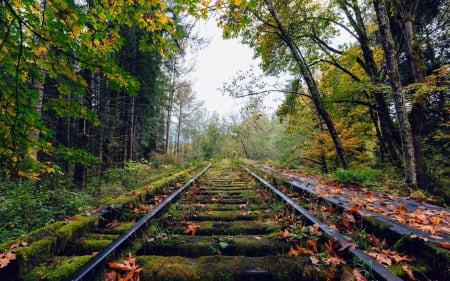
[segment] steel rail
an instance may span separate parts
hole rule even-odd
[[[330,227],[311,214],[305,209],[296,203],[290,198],[266,181],[251,171],[245,166],[241,165],[241,167],[245,170],[266,187],[276,194],[304,216],[311,222],[314,224],[317,224],[320,229],[330,236],[335,238],[341,245],[346,245],[349,241],[340,234],[331,229]],[[390,271],[371,257],[361,250],[356,248],[347,248],[348,253],[349,252],[369,266],[372,270],[375,273],[384,280],[389,281],[402,281],[402,279]]]
[[[375,212],[370,211],[364,208],[360,209],[360,215],[370,217],[375,219],[381,222],[388,224],[390,230],[402,236],[407,235],[415,235],[432,243],[450,242],[450,237],[446,234],[437,234],[442,238],[438,239],[434,238],[434,236],[430,234],[410,226],[401,224],[390,218]],[[348,209],[351,207],[350,203],[345,202],[336,197],[322,197],[322,199],[336,206],[340,206],[341,208]],[[305,185],[297,181],[290,181],[289,184],[295,188],[307,193],[312,194],[317,194],[312,190]]]
[[[82,280],[87,276],[102,262],[114,251],[119,247],[127,240],[137,231],[147,224],[148,221],[158,214],[161,210],[172,202],[175,198],[192,184],[210,168],[213,164],[210,164],[180,188],[174,192],[159,204],[150,212],[143,217],[138,221],[131,227],[122,234],[107,247],[101,251],[79,269],[69,276],[66,280],[71,281],[75,281]]]

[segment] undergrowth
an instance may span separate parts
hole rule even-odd
[[[144,185],[158,177],[171,175],[182,169],[185,164],[181,160],[165,159],[159,157],[150,162],[129,162],[120,167],[112,168],[102,176],[95,176],[90,178],[85,189],[81,190],[71,187],[71,182],[67,180],[67,176],[61,175],[54,175],[50,178],[38,183],[30,181],[8,182],[0,182],[0,243],[16,238],[33,230],[98,206],[104,201]]]
[[[382,171],[378,170],[370,169],[338,169],[333,173],[334,178],[338,181],[345,184],[356,184],[368,187],[371,187],[379,185],[382,178]]]

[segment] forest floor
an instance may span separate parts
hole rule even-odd
[[[270,164],[258,164],[252,161],[251,164],[257,166],[262,170],[270,174],[277,174],[291,182],[296,182],[309,192],[313,193],[317,198],[333,199],[343,203],[346,209],[367,216],[374,216],[381,215],[393,221],[420,231],[427,234],[426,237],[416,237],[426,240],[430,238],[436,241],[442,241],[440,246],[450,249],[450,209],[440,206],[435,205],[425,201],[426,198],[418,197],[407,197],[390,193],[375,191],[368,188],[353,184],[344,184],[334,181],[330,181],[315,175],[311,175],[307,173],[291,169],[282,169]]]

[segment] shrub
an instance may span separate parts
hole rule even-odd
[[[336,180],[342,183],[347,184],[357,184],[370,187],[375,186],[381,181],[382,172],[377,170],[369,169],[339,169],[332,174]]]
[[[27,181],[15,182],[17,183],[5,182],[0,183],[0,243],[19,236],[30,231],[66,217],[71,216],[83,210],[90,208],[92,201],[90,197],[83,193],[75,192],[65,188],[53,189],[46,186],[38,186],[35,182]]]

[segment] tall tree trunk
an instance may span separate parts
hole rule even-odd
[[[417,187],[417,182],[415,168],[415,157],[410,125],[408,121],[404,101],[404,97],[400,80],[398,65],[395,54],[394,43],[390,27],[389,20],[384,0],[375,0],[373,1],[381,36],[389,79],[393,93],[394,105],[396,112],[400,129],[401,139],[403,147],[405,160],[405,181],[407,188],[413,188]]]
[[[42,115],[43,102],[44,92],[44,85],[42,81],[44,81],[46,76],[44,71],[42,70],[38,67],[39,71],[42,76],[43,77],[34,78],[33,81],[33,88],[37,90],[38,94],[38,99],[37,101],[33,106],[38,116],[41,117]],[[36,130],[32,130],[31,133],[32,145],[33,147],[29,155],[37,161],[39,151],[34,143],[35,142],[37,143],[40,136],[39,132]]]
[[[175,70],[176,72],[176,59],[173,60],[172,71],[171,84],[169,92],[167,109],[166,116],[166,126],[165,139],[165,143],[166,153],[170,153],[170,133],[171,121],[173,105],[175,92],[176,75]]]
[[[300,69],[300,71],[308,87],[311,97],[311,98],[318,113],[325,123],[332,139],[338,156],[344,169],[348,169],[350,166],[343,147],[339,137],[332,120],[328,112],[325,108],[321,99],[319,90],[309,67],[300,49],[288,32],[282,23],[274,8],[271,0],[265,0],[266,5],[272,17],[275,21],[278,29],[280,33],[279,36],[287,45]]]
[[[417,8],[418,1],[408,0],[406,1],[400,1],[401,8],[400,6],[397,12],[401,16],[403,24],[403,32],[406,42],[408,55],[415,83],[422,83],[425,77],[424,67],[425,69],[422,53],[415,36],[414,27],[415,11]],[[411,130],[414,148],[416,163],[416,172],[418,185],[424,188],[427,184],[426,169],[422,146],[422,133],[423,121],[425,117],[426,105],[426,98],[424,94],[423,96],[413,99],[410,115]]]
[[[128,155],[127,159],[128,161],[133,160],[134,149],[135,139],[135,129],[136,125],[135,118],[136,120],[135,107],[135,97],[130,97],[129,114],[129,122],[128,127],[129,125],[128,131],[129,129],[128,135],[129,133],[128,140]]]
[[[365,24],[359,4],[357,0],[348,1],[344,0],[340,2],[340,6],[346,15],[349,22],[355,31],[363,56],[363,60],[358,60],[358,62],[370,78],[370,81],[374,83],[380,83],[380,81],[376,64],[370,45],[369,37],[366,29]],[[393,121],[383,92],[375,91],[372,93],[376,103],[378,112],[377,117],[380,126],[380,144],[384,143],[389,153],[389,159],[394,166],[401,168],[402,164],[400,160],[398,151],[402,152],[402,147],[399,133]],[[353,16],[349,9],[349,8],[353,10]],[[378,127],[378,124],[374,123],[375,127]],[[375,118],[374,121],[378,121]]]
[[[183,115],[183,103],[180,99],[180,102],[178,116],[177,132],[176,139],[176,147],[177,155],[180,155],[181,150],[180,149],[181,130],[181,128],[183,120],[182,121]]]

